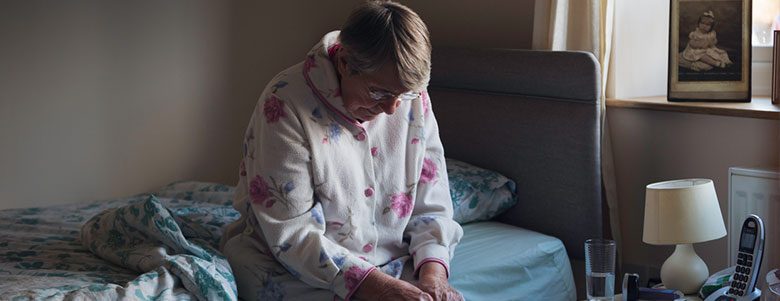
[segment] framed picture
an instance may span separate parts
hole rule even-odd
[[[751,33],[752,15],[751,0],[670,0],[669,54],[668,59],[668,86],[667,97],[669,101],[718,101],[751,102]]]
[[[774,31],[773,45],[772,74],[772,104],[780,104],[780,29]],[[780,19],[780,16],[777,17]],[[780,26],[780,24],[777,25]]]

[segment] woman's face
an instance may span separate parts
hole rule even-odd
[[[382,113],[393,114],[400,104],[399,95],[406,92],[401,85],[397,75],[397,72],[392,64],[386,64],[372,74],[353,74],[349,69],[345,60],[341,57],[347,53],[341,49],[338,54],[337,67],[341,77],[340,87],[344,106],[347,112],[360,121],[371,121]],[[371,97],[372,92],[375,94],[388,95],[380,100],[376,100]]]

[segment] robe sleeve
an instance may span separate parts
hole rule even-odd
[[[415,203],[409,223],[405,230],[405,236],[409,238],[409,250],[413,257],[415,272],[417,274],[421,265],[432,260],[444,266],[449,277],[449,262],[454,252],[455,247],[460,240],[463,234],[461,226],[453,220],[453,210],[442,144],[439,137],[438,126],[431,107],[427,92],[423,92],[420,100],[424,103],[422,116],[424,120],[423,130],[425,142],[425,148],[422,171],[418,181]]]

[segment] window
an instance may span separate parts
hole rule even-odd
[[[780,0],[753,0],[753,4],[752,45],[755,47],[772,47],[773,41],[773,30],[780,30]]]
[[[771,81],[772,67],[771,60],[772,56],[773,34],[773,30],[777,29],[780,30],[780,0],[753,0],[752,33],[752,43],[753,47],[752,56],[752,89],[753,95],[767,95],[771,94]]]

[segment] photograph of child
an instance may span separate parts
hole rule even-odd
[[[678,59],[679,81],[740,81],[742,77],[741,56],[742,30],[741,32],[742,16],[738,12],[740,11],[741,1],[681,1],[680,5],[679,48]]]
[[[696,29],[688,34],[689,40],[686,47],[680,54],[679,64],[682,67],[691,69],[695,71],[708,71],[714,68],[725,68],[733,64],[726,51],[717,47],[717,34],[714,29],[715,21],[715,17],[712,11],[706,11],[699,17]]]

